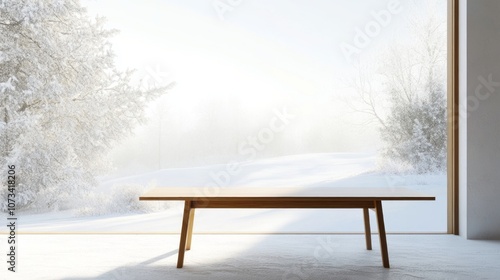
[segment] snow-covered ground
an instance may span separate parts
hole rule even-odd
[[[158,186],[206,186],[237,187],[241,186],[270,187],[300,186],[331,187],[369,187],[402,186],[428,194],[436,196],[436,201],[405,202],[384,202],[384,212],[386,220],[386,228],[388,232],[446,232],[446,175],[395,175],[376,171],[375,155],[369,154],[326,153],[296,155],[237,163],[232,163],[192,168],[167,169],[133,176],[103,180],[95,192],[106,200],[89,203],[90,207],[85,213],[100,212],[109,214],[93,216],[77,215],[78,211],[72,210],[40,214],[19,213],[18,230],[24,232],[179,232],[183,202],[168,202],[168,209],[149,213],[113,213],[130,199],[139,206],[147,209],[156,202],[139,202],[135,199],[147,188]],[[240,232],[245,233],[264,232],[363,232],[362,214],[361,210],[295,209],[265,209],[261,210],[249,209],[198,209],[196,215],[195,232]],[[136,187],[127,197],[117,198],[125,187],[128,191]],[[373,230],[376,231],[376,225],[372,222]]]

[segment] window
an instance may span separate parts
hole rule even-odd
[[[137,69],[135,82],[144,87],[166,86],[175,81],[175,87],[147,107],[148,122],[136,128],[133,134],[110,152],[113,171],[99,178],[100,184],[89,197],[86,206],[50,214],[28,214],[24,227],[29,231],[48,231],[177,232],[182,204],[141,202],[133,200],[146,188],[157,185],[233,187],[243,185],[279,187],[293,185],[336,187],[404,186],[438,197],[434,202],[388,202],[385,206],[387,232],[448,232],[448,183],[447,108],[447,2],[443,0],[280,1],[180,1],[155,1],[150,4],[112,1],[84,1],[91,15],[100,14],[109,19],[105,26],[121,30],[112,40],[118,67]],[[361,232],[363,228],[360,211],[344,210],[205,210],[198,214],[210,216],[197,224],[197,231],[216,232],[341,232]],[[78,225],[67,223],[67,219],[78,221]],[[40,226],[47,221],[51,221],[51,226]]]

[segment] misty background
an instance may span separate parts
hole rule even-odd
[[[356,98],[356,92],[348,82],[362,70],[371,74],[379,70],[377,65],[393,44],[412,40],[411,27],[433,10],[445,21],[446,17],[446,1],[434,0],[415,1],[411,0],[391,1],[384,0],[332,1],[230,1],[183,0],[127,2],[114,0],[110,1],[83,1],[90,13],[107,17],[107,26],[121,31],[112,40],[119,67],[137,69],[138,81],[145,86],[162,85],[175,80],[175,88],[148,108],[149,122],[135,130],[135,134],[110,152],[116,176],[166,168],[199,166],[212,164],[305,153],[377,153],[381,144],[377,124],[352,109],[346,101]],[[392,14],[389,21],[362,47],[355,44],[356,33],[375,20],[373,14],[388,10],[388,5],[397,5],[399,12]],[[277,132],[269,125],[276,117],[276,112],[286,112],[293,117]],[[343,43],[358,47],[360,54],[351,60],[342,50]],[[253,148],[255,157],[249,155]]]

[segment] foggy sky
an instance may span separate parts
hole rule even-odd
[[[366,117],[355,113],[342,101],[351,98],[353,91],[345,81],[356,74],[357,58],[363,61],[373,61],[394,42],[410,39],[409,23],[436,3],[442,17],[446,15],[446,1],[381,0],[335,1],[330,0],[300,1],[282,0],[212,1],[192,0],[114,1],[83,1],[90,13],[106,16],[109,27],[121,30],[113,40],[117,63],[121,68],[138,68],[138,74],[148,83],[160,85],[174,79],[177,85],[174,90],[149,107],[148,113],[151,119],[148,125],[138,128],[135,135],[113,151],[113,159],[119,168],[137,168],[150,169],[223,163],[229,160],[249,160],[253,149],[256,158],[314,152],[375,152],[380,146],[376,124],[364,125]],[[353,61],[346,57],[345,46],[354,46],[360,53]],[[358,43],[370,24],[379,25],[362,45]],[[287,111],[291,117],[288,123],[276,121],[277,112]],[[397,13],[391,13],[390,8],[397,7]]]

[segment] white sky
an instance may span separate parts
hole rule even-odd
[[[356,126],[358,116],[352,113],[345,103],[339,101],[339,96],[348,97],[352,92],[343,82],[354,73],[356,65],[345,57],[341,50],[342,43],[353,44],[356,28],[364,29],[374,19],[373,12],[385,11],[391,2],[399,4],[401,12],[392,15],[390,20],[361,52],[361,58],[367,60],[384,50],[395,40],[405,40],[408,36],[407,23],[418,13],[425,12],[431,2],[439,3],[440,14],[445,15],[446,0],[359,0],[355,1],[339,0],[232,0],[175,0],[123,1],[115,0],[95,1],[87,0],[82,3],[88,6],[90,13],[105,16],[109,26],[121,30],[113,40],[119,67],[138,69],[140,75],[147,77],[151,71],[161,75],[168,73],[166,80],[175,79],[177,87],[161,101],[162,118],[167,118],[164,129],[172,131],[195,129],[208,114],[221,115],[213,118],[243,119],[248,128],[247,134],[252,134],[259,122],[266,122],[273,108],[281,108],[285,106],[299,116],[294,128],[299,135],[305,135],[312,125],[323,132],[314,132],[332,143],[325,151],[375,151],[378,145],[376,127]],[[237,3],[221,19],[214,8],[215,3]],[[232,104],[246,113],[238,117],[233,114],[235,109],[224,111]],[[221,132],[214,128],[214,136],[206,135],[206,141],[215,141]],[[238,124],[228,121],[226,130]],[[240,121],[239,130],[245,130],[245,124]],[[318,143],[315,152],[326,144]],[[291,153],[303,151],[300,149],[292,149]],[[134,145],[134,140],[129,140],[128,145]],[[216,104],[207,109],[206,104]],[[208,113],[204,109],[217,112]],[[174,146],[180,143],[170,142]],[[326,126],[321,129],[321,122]]]

